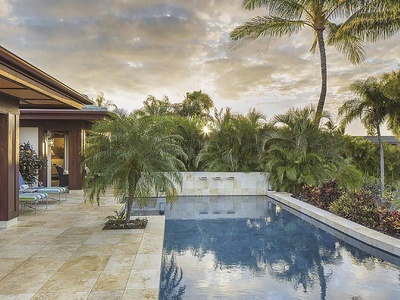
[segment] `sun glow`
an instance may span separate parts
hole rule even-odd
[[[206,126],[203,126],[202,130],[203,134],[207,136],[208,135],[209,135],[211,131],[209,127],[207,126],[209,125],[204,125]]]

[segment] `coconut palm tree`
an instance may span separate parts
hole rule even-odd
[[[113,186],[117,197],[125,202],[126,219],[124,223],[128,223],[133,201],[137,201],[141,207],[146,204],[146,198],[159,192],[166,193],[167,199],[176,194],[177,186],[181,184],[182,178],[179,171],[184,170],[184,165],[182,161],[186,156],[179,144],[179,136],[164,134],[164,124],[155,118],[141,118],[133,115],[129,117],[118,118],[112,121],[101,121],[94,125],[89,135],[84,153],[85,157],[83,165],[89,169],[89,174],[96,174],[98,178],[86,177],[85,188],[91,200],[95,199],[109,187]]]
[[[321,75],[322,79],[320,95],[315,116],[315,120],[318,125],[321,118],[327,93],[327,62],[325,45],[333,46],[342,53],[354,64],[362,63],[365,55],[362,43],[363,39],[373,41],[391,36],[400,29],[400,21],[399,17],[400,5],[398,0],[326,0],[322,1],[306,0],[243,0],[244,9],[251,10],[263,7],[267,9],[268,15],[261,17],[256,17],[243,25],[237,27],[231,32],[230,36],[233,41],[246,42],[266,36],[278,37],[295,34],[308,27],[314,32],[314,41],[311,48],[312,53],[319,47]]]
[[[351,85],[351,90],[359,96],[347,101],[339,108],[339,114],[345,117],[342,120],[343,127],[352,121],[359,118],[369,134],[377,134],[378,138],[380,158],[380,184],[381,194],[384,190],[384,152],[381,135],[381,125],[387,120],[392,129],[398,128],[396,126],[399,119],[400,103],[400,98],[391,98],[387,91],[387,84],[392,82],[383,80],[379,81],[375,77],[370,77],[366,80],[357,81]]]

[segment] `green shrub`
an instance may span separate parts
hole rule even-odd
[[[379,223],[379,219],[378,206],[371,192],[367,190],[362,190],[354,192],[347,192],[342,195],[339,199],[331,204],[329,208],[330,211],[340,216],[365,226],[372,228],[377,228]]]
[[[387,234],[398,237],[400,236],[400,215],[399,211],[395,210],[396,211],[391,211],[386,207],[379,207],[378,210],[379,220],[379,224],[378,229]]]
[[[19,151],[19,170],[23,178],[26,183],[35,183],[37,180],[38,172],[47,166],[47,161],[45,157],[42,157],[37,154],[32,145],[28,142],[20,144]]]

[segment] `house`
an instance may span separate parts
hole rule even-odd
[[[81,169],[81,164],[83,160],[83,152],[86,132],[92,125],[95,121],[109,117],[108,111],[104,108],[84,105],[81,110],[73,109],[20,109],[20,142],[30,142],[40,156],[47,157],[47,162],[48,168],[41,171],[39,175],[39,180],[46,186],[59,186],[58,174],[55,165],[61,165],[68,173],[68,186],[70,190],[82,190],[83,173]]]
[[[101,118],[107,116],[107,111],[90,113],[84,110],[85,105],[93,105],[91,100],[4,48],[0,46],[0,229],[16,223],[19,212],[18,192],[19,188],[18,175],[20,132],[20,125],[24,125],[23,134],[25,140],[28,130],[40,155],[50,155],[48,144],[50,132],[60,132],[67,136],[68,151],[63,152],[68,154],[68,159],[62,161],[71,170],[80,170],[81,154],[83,145],[84,131],[93,122],[93,118]],[[82,178],[82,173],[71,176],[71,188],[80,188],[80,182]],[[41,178],[48,186],[47,177],[47,172],[52,172],[45,169],[46,174],[45,178]]]
[[[400,146],[400,141],[394,136],[381,136],[382,142],[386,144]],[[369,140],[373,143],[378,144],[378,136],[364,136],[362,137]]]

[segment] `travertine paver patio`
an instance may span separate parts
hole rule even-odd
[[[111,194],[101,199],[101,206],[84,202],[82,194],[71,192],[67,202],[51,201],[47,211],[44,204],[40,204],[36,215],[31,209],[21,210],[17,225],[7,229],[0,229],[0,299],[154,299],[158,299],[161,261],[165,220],[163,216],[148,216],[149,222],[146,230],[101,230],[106,216],[113,215],[113,210],[122,208],[121,204],[116,204]]]

